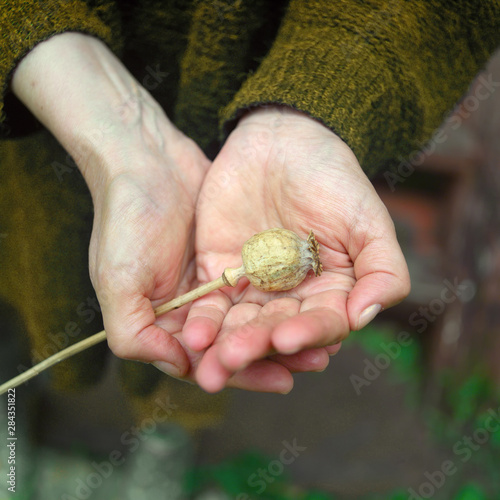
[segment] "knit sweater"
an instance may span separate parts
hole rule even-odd
[[[210,0],[122,0],[2,0],[0,15],[0,125],[3,134],[0,149],[0,235],[7,235],[0,242],[0,294],[20,315],[30,337],[32,362],[101,329],[93,312],[93,292],[87,272],[87,252],[93,209],[83,179],[71,166],[66,155],[46,131],[22,138],[29,132],[42,128],[9,91],[9,82],[18,62],[38,43],[60,32],[79,31],[100,38],[113,50],[166,111],[174,123],[213,157],[244,111],[264,104],[278,103],[301,110],[336,132],[353,150],[368,176],[389,167],[398,157],[420,148],[457,102],[500,41],[500,4],[492,0],[443,1],[431,0],[334,0]],[[53,368],[50,372],[58,387],[77,388],[98,378],[104,363],[105,349],[99,345]],[[147,366],[124,361],[123,379],[132,394],[149,393],[158,381],[159,372]],[[59,164],[59,174],[69,176],[71,182],[62,182],[56,172]],[[197,395],[193,407],[201,404]]]
[[[353,150],[364,169],[370,174],[382,168],[400,155],[416,149],[426,140],[465,91],[473,78],[500,41],[500,5],[494,1],[471,0],[455,2],[428,0],[405,1],[315,0],[268,1],[263,0],[167,1],[155,0],[116,2],[109,0],[52,0],[44,2],[15,0],[4,4],[0,16],[0,111],[8,89],[9,79],[19,60],[38,43],[54,34],[69,30],[85,32],[100,38],[121,55],[140,79],[146,78],[148,69],[158,68],[168,73],[169,77],[150,90],[178,126],[204,148],[219,141],[231,130],[243,110],[268,103],[281,103],[308,113],[336,132]],[[10,117],[2,112],[0,120],[8,130]]]

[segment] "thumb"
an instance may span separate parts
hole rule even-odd
[[[185,313],[179,309],[169,316],[169,321],[163,321],[161,328],[156,322],[156,316],[149,296],[153,293],[151,289],[143,283],[142,275],[138,270],[138,265],[134,263],[121,270],[111,272],[108,265],[106,273],[102,273],[94,286],[100,303],[109,348],[120,358],[140,361],[148,363],[156,363],[163,366],[162,370],[174,376],[183,376],[189,368],[189,362],[183,348],[178,341],[171,333],[181,329]]]
[[[366,237],[364,245],[353,260],[356,283],[348,296],[347,309],[350,327],[354,331],[361,329],[374,319],[379,312],[395,305],[404,299],[410,293],[410,278],[406,262],[398,242],[392,221],[388,213],[382,222],[383,230],[378,232],[379,236],[370,239]]]

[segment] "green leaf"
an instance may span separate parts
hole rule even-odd
[[[468,483],[460,489],[460,491],[455,495],[454,500],[489,500],[487,496],[481,488],[477,484],[473,483]]]

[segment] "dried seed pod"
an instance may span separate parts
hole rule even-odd
[[[243,266],[236,268],[226,268],[219,278],[203,285],[158,307],[154,310],[156,317],[178,308],[206,294],[225,286],[235,287],[241,277],[246,276],[254,287],[262,291],[285,291],[299,285],[305,278],[309,270],[313,270],[316,276],[321,275],[322,269],[318,251],[318,245],[311,230],[307,240],[303,240],[293,232],[285,229],[275,228],[258,233],[245,242],[242,251]],[[106,339],[106,332],[103,330],[57,353],[0,386],[0,394],[25,382],[53,365]]]
[[[299,285],[305,278],[311,268],[318,277],[322,271],[322,266],[319,258],[318,245],[311,230],[307,240],[303,240],[292,231],[279,228],[275,228],[258,233],[245,242],[242,249],[242,258],[245,275],[253,286],[262,291],[286,291]]]

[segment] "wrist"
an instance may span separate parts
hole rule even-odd
[[[78,33],[69,32],[57,35],[37,45],[18,65],[12,79],[12,90],[36,117],[49,129],[78,165],[91,189],[121,173],[121,163],[101,161],[107,156],[107,150],[113,149],[131,126],[139,121],[144,100],[153,100],[103,42],[90,36]]]
[[[290,106],[282,104],[262,104],[262,105],[252,108],[245,113],[238,121],[238,125],[250,122],[263,122],[267,123],[274,118],[278,120],[278,124],[283,120],[292,120],[305,118],[316,121],[311,116],[304,112]]]
[[[294,149],[296,145],[302,144],[311,146],[329,144],[331,149],[326,154],[325,163],[330,162],[333,150],[340,163],[347,169],[361,170],[359,163],[349,145],[344,141],[332,130],[319,120],[304,112],[285,105],[274,104],[260,106],[252,109],[241,118],[234,132],[254,138],[253,148],[261,148],[266,143],[270,148],[272,144],[281,144],[281,147]]]

